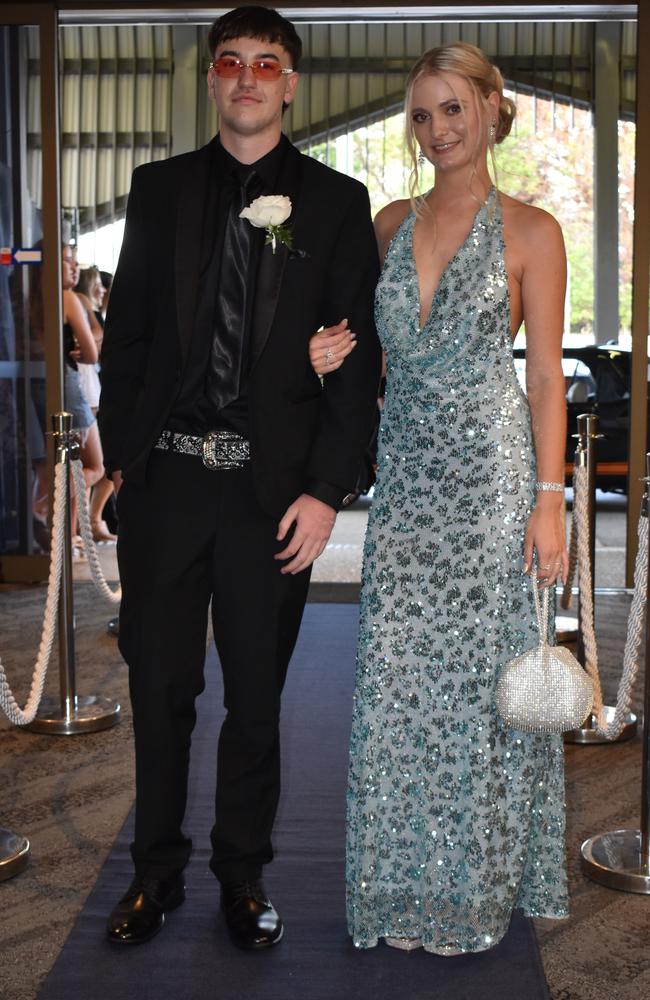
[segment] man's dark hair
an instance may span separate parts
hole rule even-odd
[[[278,13],[275,9],[258,6],[243,6],[234,9],[217,19],[211,26],[208,37],[208,43],[212,59],[218,47],[227,41],[239,38],[253,38],[281,45],[289,54],[293,71],[298,69],[302,50],[302,42],[292,23]]]

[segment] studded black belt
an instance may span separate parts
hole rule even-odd
[[[250,442],[232,430],[220,429],[209,431],[203,436],[195,436],[167,430],[163,430],[154,448],[176,453],[190,455],[201,458],[205,467],[212,470],[222,470],[243,468],[244,462],[250,459]]]

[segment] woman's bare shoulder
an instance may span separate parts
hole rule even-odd
[[[400,199],[388,204],[377,213],[374,222],[376,236],[382,255],[385,250],[410,209],[410,203],[409,199]]]
[[[562,244],[563,240],[561,227],[555,217],[545,210],[522,201],[500,192],[500,197],[505,225],[517,242],[525,243],[532,247]]]
[[[88,318],[78,294],[66,288],[63,292],[63,310],[65,320],[75,326],[79,325],[88,326]]]
[[[77,295],[70,289],[63,289],[62,294],[62,299],[64,307],[67,313],[71,313],[78,315],[84,311]]]

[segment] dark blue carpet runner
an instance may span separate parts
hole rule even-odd
[[[517,913],[501,945],[483,954],[444,958],[418,951],[405,953],[383,946],[357,953],[347,936],[344,912],[344,824],[348,734],[350,725],[358,606],[341,604],[309,604],[287,683],[283,707],[283,795],[274,837],[276,858],[264,880],[287,928],[282,943],[267,953],[243,953],[231,946],[218,907],[218,886],[207,866],[212,819],[217,736],[222,716],[220,670],[212,648],[206,666],[207,689],[201,699],[193,747],[190,804],[185,826],[196,848],[187,873],[187,901],[167,918],[167,925],[153,941],[131,949],[110,945],[104,938],[105,917],[132,877],[128,846],[133,822],[129,816],[57,961],[39,993],[39,1000],[218,1000],[466,1000],[549,1000],[532,924]]]

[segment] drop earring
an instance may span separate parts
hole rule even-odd
[[[489,128],[489,139],[490,143],[494,143],[496,138],[496,121],[492,121]]]
[[[426,158],[423,153],[421,149],[420,150],[418,157],[418,167],[420,170],[424,168],[426,161],[427,163]]]

